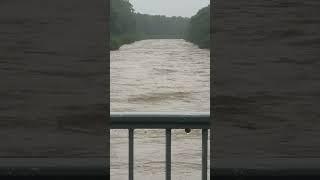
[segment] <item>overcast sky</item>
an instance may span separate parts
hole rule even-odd
[[[198,10],[210,4],[210,0],[129,0],[133,6],[135,10],[135,12],[137,12],[145,14],[160,15],[173,16],[177,16],[190,17],[196,14]]]

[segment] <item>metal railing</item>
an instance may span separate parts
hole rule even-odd
[[[165,129],[166,135],[166,180],[171,180],[171,129],[202,129],[202,180],[207,180],[207,176],[208,144],[208,130],[210,127],[210,113],[203,113],[199,112],[195,113],[161,113],[155,112],[133,113],[115,112],[111,112],[111,129],[128,129],[129,133],[129,180],[134,180],[134,164],[133,166],[134,158],[134,129]]]

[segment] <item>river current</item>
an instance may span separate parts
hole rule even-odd
[[[184,40],[180,39],[154,39],[138,41],[128,45],[124,45],[118,50],[110,52],[111,96],[111,112],[209,112],[210,106],[210,51],[205,49],[200,49],[195,45]],[[140,180],[147,179],[159,180],[165,178],[165,130],[135,130],[134,169],[134,174],[135,178]],[[172,179],[192,180],[201,178],[201,130],[193,130],[188,135],[182,130],[173,130],[172,139]],[[127,130],[111,130],[111,180],[123,180],[128,178],[128,134]]]

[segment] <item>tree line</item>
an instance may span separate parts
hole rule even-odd
[[[186,40],[198,45],[200,49],[201,48],[209,48],[210,46],[210,5],[208,5],[208,6],[199,10],[197,14],[191,17],[186,36],[185,38]]]
[[[194,16],[190,18],[180,17],[168,17],[160,15],[151,15],[145,14],[135,13],[132,5],[128,0],[111,0],[110,21],[110,44],[111,50],[118,49],[121,45],[130,43],[138,40],[147,39],[186,39],[186,40],[196,44],[201,48],[209,48],[209,44],[210,36],[209,32],[210,14],[210,10],[207,10],[208,7],[202,9]]]
[[[161,15],[152,15],[136,13],[135,15],[136,27],[136,31],[140,34],[142,38],[146,38],[150,39],[154,38],[163,39],[169,39],[173,38],[177,39],[182,38],[185,36],[185,31],[187,27],[189,22],[189,18],[179,17],[168,17]]]

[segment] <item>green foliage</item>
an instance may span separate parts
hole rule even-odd
[[[210,5],[206,7],[199,10],[197,14],[192,17],[191,16],[190,22],[185,39],[199,46],[199,48],[209,48],[210,46]]]
[[[121,45],[131,43],[137,40],[148,39],[163,39],[180,38],[184,38],[187,26],[188,26],[189,20],[188,18],[178,17],[169,17],[157,15],[150,15],[144,14],[134,13],[134,9],[128,0],[111,0],[110,23],[110,36],[111,40],[110,42],[111,50],[118,49]]]
[[[135,22],[134,11],[132,5],[126,0],[111,0],[110,5],[111,3],[110,14],[110,39],[111,37],[110,45],[110,49],[113,50],[118,49],[121,45],[129,43],[135,41],[135,35],[134,37],[135,31]]]
[[[134,11],[132,6],[128,1],[124,0],[111,0],[110,19],[110,32],[112,36],[115,35],[119,35],[132,32],[132,27],[136,26],[135,25],[134,15]]]
[[[139,40],[136,35],[137,34],[126,34],[122,35],[116,36],[111,36],[110,47],[111,50],[115,50],[120,48],[121,45],[125,44],[129,44],[137,40]]]
[[[176,39],[180,38],[184,38],[186,29],[188,25],[189,21],[189,18],[179,17],[168,17],[160,15],[150,15],[137,13],[135,16],[136,22],[136,31],[140,33],[141,37],[150,39],[170,39],[174,38]]]
[[[118,49],[122,45],[131,43],[138,40],[147,39],[178,39],[185,38],[186,40],[196,44],[201,48],[209,48],[210,44],[210,5],[198,11],[198,13],[190,19],[191,18],[177,17],[168,17],[160,15],[151,15],[145,14],[135,13],[132,5],[128,0],[111,0],[110,23],[110,35],[111,39],[110,44],[112,50]]]

